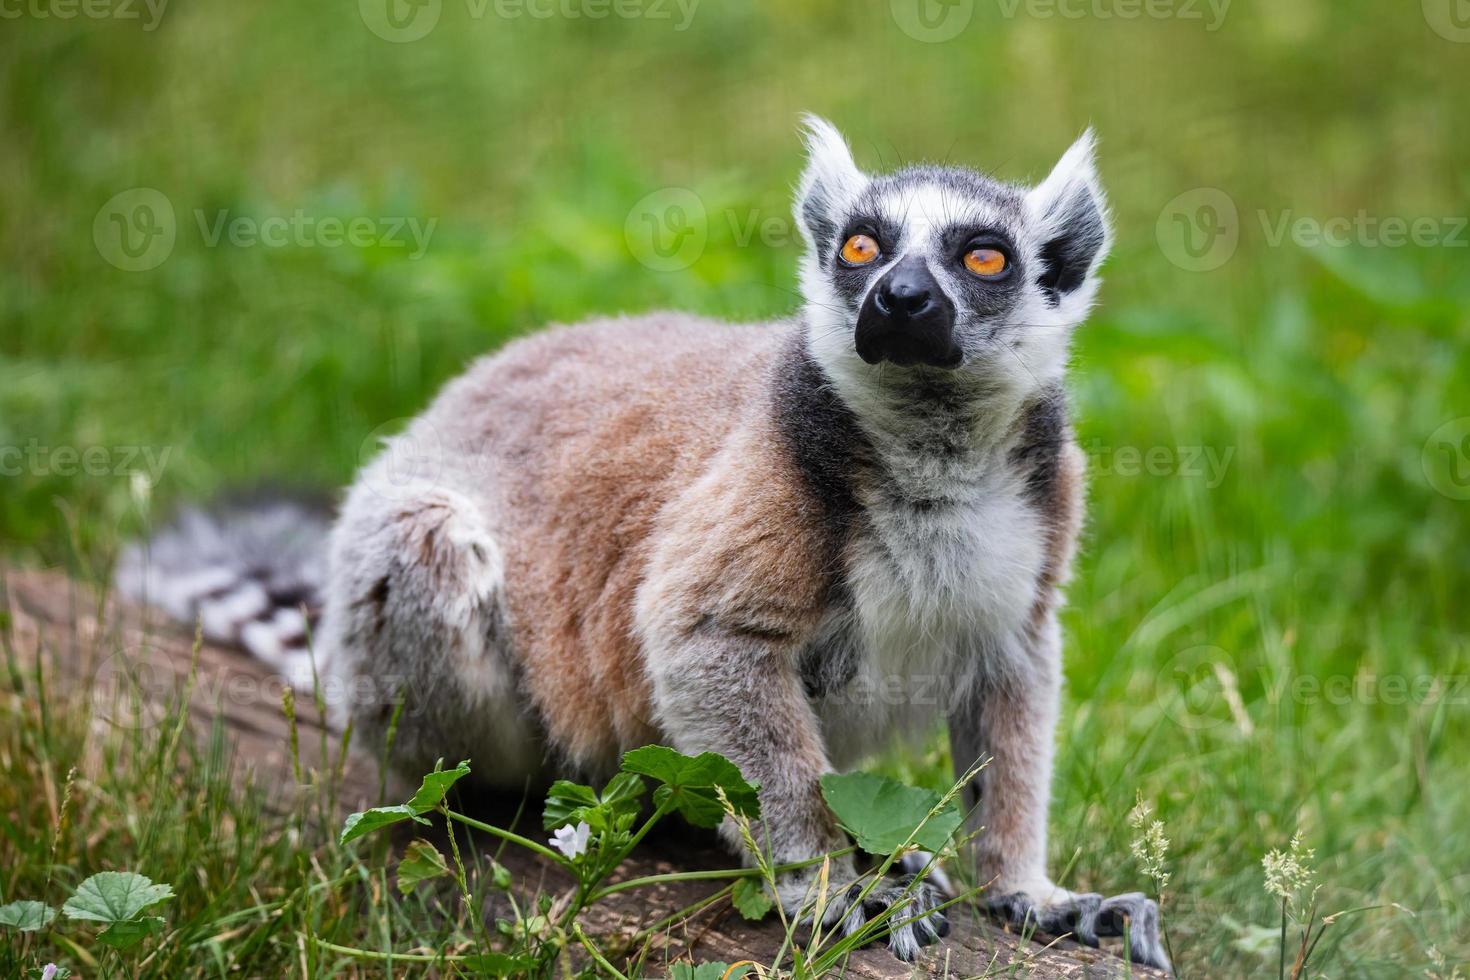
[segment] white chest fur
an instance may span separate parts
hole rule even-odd
[[[856,662],[850,683],[819,707],[837,764],[853,761],[889,735],[924,734],[943,718],[952,699],[989,670],[1004,670],[1032,609],[1045,556],[1044,528],[1038,515],[1024,499],[1018,478],[998,472],[963,501],[917,506],[905,500],[868,506],[866,531],[856,540],[847,583],[853,608],[846,625]]]
[[[887,504],[869,509],[870,531],[858,543],[849,581],[858,626],[875,661],[883,669],[893,671],[930,667],[944,669],[955,656],[973,655],[1018,632],[1031,609],[1044,556],[1043,530],[1035,512],[1024,502],[1018,487],[1002,484],[969,501],[917,507],[908,503]]]

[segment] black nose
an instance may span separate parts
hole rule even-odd
[[[930,310],[935,302],[933,291],[933,278],[921,267],[917,270],[900,267],[879,283],[874,298],[875,304],[884,315],[897,315],[910,318],[921,316]]]
[[[866,363],[873,364],[888,361],[901,365],[925,365],[954,369],[963,362],[963,353],[955,337],[955,309],[921,257],[913,256],[903,259],[873,286],[860,310],[855,328],[855,350]]]

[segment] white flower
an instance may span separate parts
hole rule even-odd
[[[584,821],[579,823],[575,828],[566,825],[556,830],[550,840],[551,845],[560,851],[568,858],[574,858],[587,851],[590,838],[590,825]]]
[[[55,963],[48,963],[43,968],[41,972],[41,980],[53,980],[57,974],[58,968]]]

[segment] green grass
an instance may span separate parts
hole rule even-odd
[[[120,20],[7,19],[0,39],[0,445],[28,451],[19,474],[0,476],[0,537],[6,557],[101,577],[119,541],[137,530],[133,446],[164,460],[154,508],[261,477],[336,487],[348,480],[374,430],[412,413],[471,357],[546,322],[671,306],[737,319],[785,314],[795,305],[787,198],[798,169],[794,121],[807,108],[833,117],[873,168],[924,156],[972,163],[1014,178],[1039,177],[1085,124],[1096,125],[1118,233],[1099,312],[1079,335],[1073,388],[1082,441],[1093,457],[1090,524],[1067,615],[1068,678],[1052,818],[1054,866],[1082,889],[1146,888],[1129,850],[1135,796],[1153,801],[1171,839],[1168,925],[1186,977],[1258,975],[1276,964],[1241,945],[1249,927],[1275,927],[1279,910],[1262,888],[1261,857],[1300,830],[1317,852],[1324,910],[1393,902],[1328,932],[1329,976],[1379,978],[1423,972],[1431,944],[1460,960],[1470,956],[1470,788],[1463,763],[1470,748],[1470,502],[1444,495],[1458,433],[1431,435],[1470,412],[1470,288],[1464,247],[1272,246],[1280,217],[1454,218],[1470,211],[1470,133],[1463,124],[1470,49],[1432,32],[1418,5],[1294,0],[1231,7],[1218,31],[1189,20],[1011,17],[984,0],[958,39],[923,45],[898,30],[886,4],[701,4],[686,31],[667,21],[472,18],[454,1],[428,38],[392,45],[367,31],[353,4],[171,5],[154,32]],[[186,932],[158,952],[148,975],[298,973],[297,930],[359,943],[395,922],[432,939],[449,927],[386,889],[336,889],[246,933],[204,945],[231,912],[303,891],[319,874],[283,830],[213,781],[129,761],[81,780],[54,862],[48,800],[95,737],[81,718],[47,715],[13,689],[5,702],[0,897],[7,901],[107,868],[130,868],[175,885],[172,922]],[[394,248],[208,246],[194,214],[288,215],[438,219],[421,259]],[[709,245],[688,269],[656,272],[633,259],[623,228],[636,201],[667,186],[694,189],[709,215]],[[91,233],[103,202],[138,185],[162,191],[177,214],[177,244],[157,269],[128,273],[103,261]],[[1212,272],[1184,271],[1155,231],[1168,202],[1201,186],[1225,191],[1240,216],[1240,249]],[[947,770],[937,745],[888,765],[937,786]],[[107,474],[69,473],[54,448],[100,449]],[[315,852],[327,879],[365,872],[330,847]],[[767,242],[740,235],[751,218],[778,222]]]

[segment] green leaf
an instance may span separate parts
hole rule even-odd
[[[543,813],[543,825],[545,830],[553,830],[565,825],[574,824],[582,820],[587,810],[597,807],[598,799],[596,792],[589,786],[575,783],[565,780],[555,781],[549,790]]]
[[[728,980],[741,980],[749,975],[752,968],[750,965],[742,965],[731,971],[729,965],[723,962],[707,962],[696,966],[691,964],[678,963],[671,965],[670,980],[725,980],[727,971],[730,971]]]
[[[73,895],[64,903],[63,911],[69,918],[101,922],[111,924],[136,919],[144,909],[173,897],[172,887],[166,884],[155,884],[147,877],[131,872],[100,872],[84,880]]]
[[[559,780],[551,786],[543,813],[544,829],[551,830],[585,821],[596,832],[619,828],[619,822],[628,823],[624,818],[636,816],[645,787],[641,778],[633,773],[621,772],[614,775],[599,795],[590,786]]]
[[[397,871],[397,883],[399,891],[406,895],[411,893],[419,882],[448,874],[449,870],[441,853],[431,844],[421,839],[416,839],[408,845],[403,858],[400,860]]]
[[[339,838],[339,843],[344,844],[388,826],[410,819],[422,824],[431,823],[421,817],[414,809],[407,805],[384,806],[350,814],[344,822],[343,829]]]
[[[648,776],[663,783],[654,793],[654,803],[660,807],[670,803],[692,824],[712,828],[718,826],[725,814],[715,790],[721,788],[737,813],[751,817],[759,817],[759,803],[756,786],[746,781],[734,763],[714,752],[705,752],[696,757],[689,757],[664,746],[652,745],[633,750],[625,754],[622,764],[623,771]]]
[[[23,900],[0,906],[0,926],[12,928],[22,932],[39,930],[49,924],[56,916],[55,910],[39,901]]]
[[[157,916],[146,916],[141,918],[119,921],[110,925],[97,936],[98,940],[106,945],[121,951],[132,947],[151,935],[162,932],[165,926],[165,919]]]
[[[873,854],[889,855],[908,843],[932,851],[938,851],[948,842],[963,821],[963,814],[953,801],[926,823],[910,842],[908,838],[943,797],[939,793],[908,786],[883,776],[866,773],[837,774],[831,772],[820,779],[823,797],[842,825],[854,838],[861,848]]]
[[[773,901],[767,889],[764,881],[755,876],[737,879],[732,891],[732,902],[745,920],[756,921],[765,917],[773,907]]]
[[[470,773],[469,760],[460,762],[457,767],[451,770],[442,770],[442,759],[436,765],[435,771],[425,775],[420,787],[406,805],[416,813],[421,814],[433,809],[443,800],[452,786]]]
[[[482,975],[497,977],[513,977],[528,976],[535,963],[524,957],[516,957],[503,953],[491,952],[467,956],[459,964],[469,970]]]

